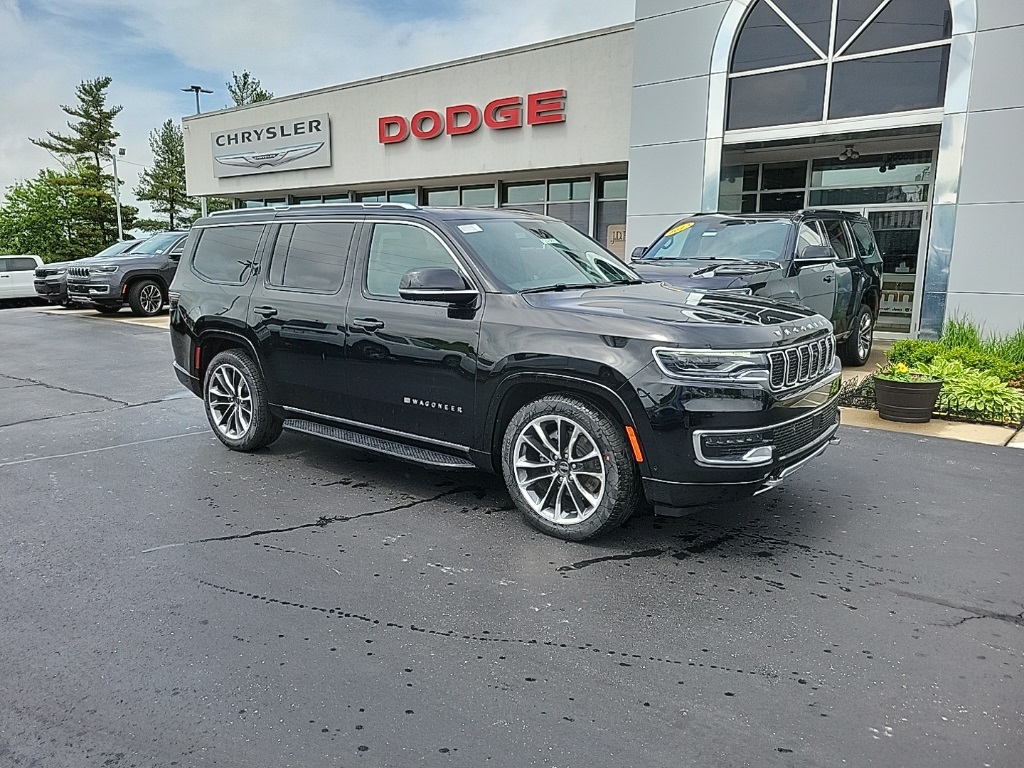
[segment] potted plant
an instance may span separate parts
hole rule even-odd
[[[876,405],[880,417],[886,420],[909,423],[924,423],[930,420],[943,382],[940,378],[911,368],[903,363],[889,363],[874,373],[873,377]]]

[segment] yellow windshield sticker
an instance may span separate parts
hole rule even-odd
[[[688,229],[693,226],[693,222],[684,222],[674,227],[667,232],[666,231],[665,237],[673,236]]]

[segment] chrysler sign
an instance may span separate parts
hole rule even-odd
[[[482,127],[492,130],[516,129],[523,126],[565,122],[566,90],[552,90],[528,94],[525,98],[517,96],[496,99],[481,107],[471,104],[458,104],[439,110],[426,109],[418,112],[410,118],[398,115],[380,117],[378,123],[378,139],[380,144],[390,144],[403,142],[411,136],[423,140],[433,139],[445,134],[452,136],[474,133]]]
[[[326,167],[331,166],[330,131],[329,115],[321,114],[307,117],[290,118],[260,125],[217,132],[211,135],[213,154],[214,174],[217,178],[279,171]]]

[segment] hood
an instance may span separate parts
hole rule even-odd
[[[540,309],[570,312],[582,319],[593,318],[587,325],[596,330],[602,327],[620,328],[622,334],[637,333],[641,327],[647,328],[644,336],[655,338],[670,335],[695,346],[704,347],[722,346],[739,348],[753,344],[767,347],[789,343],[801,336],[820,333],[832,327],[827,320],[808,309],[744,295],[711,293],[682,289],[662,282],[589,289],[578,289],[524,294],[522,298],[531,306]],[[600,321],[603,317],[614,318],[615,322]]]
[[[630,266],[645,279],[664,281],[670,284],[695,290],[708,291],[741,288],[758,285],[785,277],[785,269],[777,262],[761,262],[749,260],[717,260],[713,261],[682,259],[651,259],[634,261]]]

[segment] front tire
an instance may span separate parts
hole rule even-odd
[[[858,367],[865,365],[870,355],[872,346],[875,321],[873,313],[870,307],[866,305],[861,305],[854,320],[853,329],[839,351],[839,355],[844,365]]]
[[[129,287],[127,298],[132,311],[136,316],[149,317],[157,315],[163,307],[164,303],[163,291],[158,283],[152,280],[140,280]]]
[[[625,522],[639,506],[641,496],[639,475],[621,427],[589,403],[571,396],[550,395],[528,404],[518,411],[507,427],[502,444],[503,475],[511,497],[527,522],[546,534],[566,540],[579,541],[610,531]]]
[[[94,308],[101,314],[115,314],[119,312],[122,306],[118,305],[114,306],[112,305],[98,305]]]
[[[270,411],[266,388],[261,372],[249,356],[237,350],[228,350],[215,356],[208,366],[204,380],[204,404],[209,423],[217,437],[230,449],[243,452],[254,451],[272,444],[282,433],[283,421]]]

